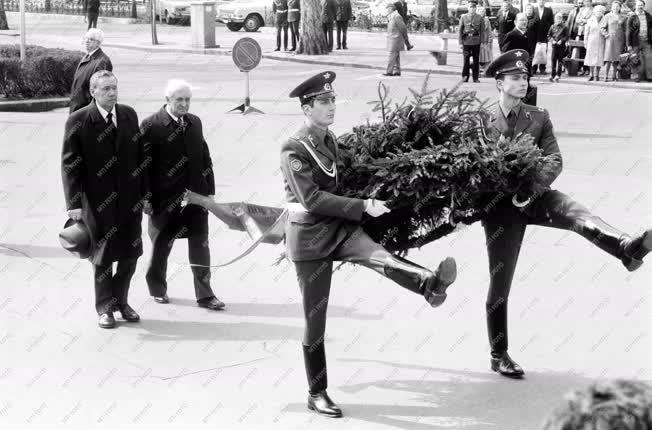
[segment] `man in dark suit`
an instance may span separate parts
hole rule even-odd
[[[641,63],[635,71],[636,75],[636,82],[652,79],[652,58],[652,20],[652,15],[644,10],[645,2],[642,0],[637,0],[634,13],[627,18],[626,27],[626,43],[628,50],[638,54]],[[641,30],[646,28],[646,32]]]
[[[71,105],[70,103],[70,113],[88,105],[92,99],[89,90],[89,81],[91,76],[99,70],[105,70],[112,71],[113,69],[111,61],[108,56],[104,53],[100,47],[103,40],[103,32],[98,29],[89,29],[83,38],[87,54],[82,59],[76,69],[70,92]]]
[[[74,220],[82,220],[90,232],[92,249],[89,258],[94,267],[95,305],[99,318],[99,327],[112,329],[116,324],[113,313],[116,308],[127,322],[139,321],[139,316],[129,305],[127,300],[130,281],[136,267],[137,258],[142,254],[141,227],[143,203],[148,191],[144,149],[140,136],[137,114],[131,107],[117,103],[117,80],[111,71],[102,70],[95,73],[90,80],[90,90],[94,100],[85,107],[72,113],[66,122],[62,153],[62,179],[68,216]],[[111,267],[117,261],[117,267],[115,275]]]
[[[513,30],[515,27],[515,21],[517,10],[514,8],[509,0],[504,0],[502,6],[501,10],[498,11],[496,20],[497,22],[496,34],[497,36],[499,47],[503,45],[506,34]]]
[[[337,49],[348,49],[347,44],[347,36],[348,24],[352,17],[352,13],[351,0],[336,0],[337,2],[336,20],[337,32]]]
[[[548,33],[550,28],[554,23],[554,13],[550,7],[545,7],[543,0],[538,0],[537,7],[533,8],[538,18],[538,21],[536,29],[536,40],[537,44],[541,43],[545,44],[546,57],[547,59],[547,55]],[[540,74],[546,74],[546,63],[538,64]]]
[[[87,15],[88,25],[88,29],[95,28],[97,27],[97,23],[99,15],[100,4],[100,0],[86,0],[85,3]]]
[[[330,53],[333,49],[333,22],[335,21],[337,12],[337,7],[336,0],[323,0],[322,5],[321,19],[322,25],[323,30],[326,38],[327,45],[327,49]]]
[[[498,103],[490,125],[491,132],[512,140],[520,135],[529,135],[544,154],[551,157],[552,162],[549,170],[541,177],[548,189],[537,195],[524,195],[520,193],[500,199],[483,221],[489,262],[490,282],[486,305],[488,334],[491,351],[491,369],[507,377],[521,377],[525,372],[507,353],[508,346],[507,311],[509,294],[522,242],[527,225],[536,225],[574,231],[598,247],[620,260],[628,271],[634,271],[642,265],[644,257],[652,250],[652,228],[634,237],[613,227],[569,196],[550,187],[562,170],[562,158],[548,111],[542,108],[528,105],[521,102],[528,89],[527,50],[513,50],[503,54],[487,67],[486,76],[495,78],[500,93]]]
[[[362,229],[359,224],[365,214],[375,218],[390,211],[381,200],[351,198],[337,195],[337,139],[328,128],[334,121],[335,109],[335,96],[332,86],[336,74],[328,71],[306,80],[290,93],[290,97],[299,99],[307,123],[282,144],[280,160],[289,215],[285,230],[287,255],[294,264],[301,293],[305,322],[303,345],[304,362],[309,389],[308,408],[320,414],[332,417],[342,417],[342,411],[327,395],[327,373],[324,341],[327,312],[333,265],[333,261],[347,261],[367,267],[388,278],[412,292],[422,296],[434,307],[440,306],[446,298],[446,290],[454,281],[457,275],[455,260],[451,258],[444,259],[435,272],[393,255],[381,245],[373,241]]]
[[[472,76],[474,82],[479,82],[479,59],[481,39],[481,35],[484,30],[484,20],[477,12],[477,2],[474,0],[470,0],[468,6],[469,12],[460,17],[459,26],[459,44],[463,50],[463,55],[464,59],[462,73],[463,81],[468,82],[469,78],[470,62],[471,56],[473,60]]]
[[[214,176],[208,146],[204,138],[201,119],[188,112],[192,95],[190,87],[185,81],[170,80],[166,88],[166,104],[157,112],[144,120],[141,125],[142,137],[150,163],[148,167],[151,196],[145,207],[145,212],[150,215],[148,231],[152,244],[152,253],[146,275],[146,279],[150,293],[158,303],[169,303],[167,292],[167,261],[175,240],[181,238],[188,238],[189,260],[193,274],[195,294],[198,306],[214,310],[222,310],[225,306],[214,294],[210,285],[210,253],[208,241],[208,214],[204,208],[196,205],[182,206],[185,191],[189,190],[211,198],[215,195]]]
[[[502,45],[500,46],[501,52],[505,52],[517,49],[529,50],[529,41],[526,34],[527,22],[527,17],[522,13],[517,13],[515,20],[515,28],[506,34]]]

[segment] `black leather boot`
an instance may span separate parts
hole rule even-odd
[[[439,264],[438,269],[434,272],[401,257],[393,256],[385,263],[384,271],[386,276],[405,288],[416,293],[422,294],[432,307],[438,307],[444,302],[447,296],[446,289],[455,281],[457,273],[456,264],[455,260],[450,257],[446,258]]]
[[[304,361],[309,388],[309,392],[307,408],[327,417],[337,418],[342,416],[342,410],[331,400],[326,391],[327,385],[327,370],[324,344],[323,339],[312,345],[303,345]]]
[[[508,347],[507,326],[507,301],[503,300],[498,302],[486,304],[488,334],[491,350],[491,357],[490,362],[492,370],[504,376],[515,378],[523,376],[525,371],[515,362],[511,358],[507,352]]]
[[[648,229],[634,238],[627,237],[623,246],[622,254],[620,258],[628,271],[633,271],[639,268],[643,263],[643,259],[648,253],[652,251],[652,229]]]

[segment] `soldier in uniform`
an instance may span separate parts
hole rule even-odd
[[[326,39],[328,52],[332,52],[333,48],[333,22],[335,21],[337,12],[337,5],[335,0],[322,0],[322,6],[321,17],[322,27]]]
[[[298,42],[299,38],[300,9],[300,0],[288,0],[287,4],[288,6],[288,21],[291,35],[292,47],[289,51],[296,51],[296,46]]]
[[[326,416],[338,417],[342,415],[341,409],[326,394],[327,382],[326,360],[324,342],[327,308],[331,281],[333,261],[347,261],[368,267],[413,292],[422,296],[435,308],[445,301],[447,287],[454,282],[457,273],[455,259],[449,258],[443,260],[435,272],[393,255],[371,239],[358,224],[364,216],[376,217],[390,211],[383,201],[343,197],[335,194],[338,177],[337,164],[337,139],[327,127],[333,123],[335,111],[335,95],[332,86],[336,74],[328,71],[308,79],[290,93],[290,98],[298,97],[307,122],[283,144],[281,151],[281,164],[289,214],[286,226],[286,245],[288,257],[294,263],[301,292],[305,321],[303,344],[304,359],[309,389],[308,408]]]
[[[505,376],[518,378],[524,374],[523,370],[507,353],[508,342],[507,333],[507,310],[508,298],[525,229],[528,224],[557,228],[576,232],[597,246],[620,260],[627,270],[634,271],[642,265],[643,259],[652,249],[652,228],[633,237],[613,227],[567,195],[556,190],[549,190],[537,195],[515,195],[502,199],[483,222],[489,261],[490,283],[486,305],[488,334],[491,348],[491,369]],[[537,146],[541,148],[544,154],[557,156],[557,167],[545,180],[550,186],[562,170],[562,158],[553,129],[549,114],[545,109],[521,103],[528,86],[528,53],[524,50],[512,50],[501,55],[487,67],[486,76],[495,77],[500,96],[494,117],[491,124],[492,131],[510,138],[526,133],[532,136]]]
[[[461,16],[459,23],[459,45],[462,47],[464,60],[462,74],[464,82],[468,82],[470,65],[470,57],[473,57],[473,66],[472,73],[474,82],[479,82],[479,60],[481,40],[480,36],[484,30],[484,21],[482,17],[476,13],[477,9],[477,1],[470,0],[468,7],[469,12]]]
[[[277,32],[276,38],[277,48],[273,51],[280,51],[281,41],[281,31],[283,31],[283,43],[284,51],[287,51],[288,33],[288,5],[287,0],[273,0],[272,12],[274,13]]]

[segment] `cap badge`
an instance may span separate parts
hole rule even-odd
[[[524,63],[523,62],[519,60],[519,61],[516,62],[516,66],[520,68],[523,68],[524,67]]]
[[[325,83],[324,86],[324,90],[328,91],[332,91],[332,88],[330,84],[329,83]]]

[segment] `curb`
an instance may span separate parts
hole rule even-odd
[[[70,106],[70,99],[67,97],[57,97],[59,98],[25,100],[5,101],[0,101],[0,112],[44,112],[59,108]]]
[[[47,20],[66,21],[80,23],[84,23],[85,15],[62,14],[25,12],[26,19]],[[121,24],[133,24],[138,23],[138,18],[107,17],[99,15],[98,24],[109,22]],[[6,11],[6,14],[14,14],[18,16],[20,12],[10,11]]]

